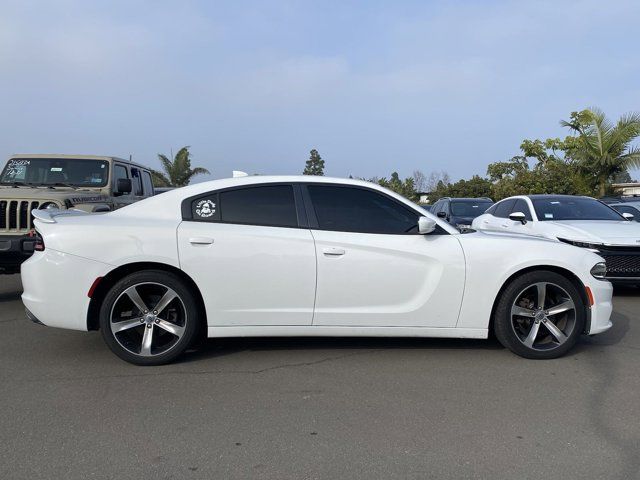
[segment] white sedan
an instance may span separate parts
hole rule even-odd
[[[607,279],[617,283],[640,283],[640,224],[633,221],[633,215],[626,213],[620,213],[609,206],[593,198],[567,195],[530,195],[509,197],[495,204],[482,215],[474,219],[471,227],[476,230],[508,232],[542,237],[589,249],[606,259]]]
[[[549,241],[516,236],[476,233],[464,234],[399,195],[369,182],[319,177],[266,177],[254,176],[201,183],[161,194],[107,214],[34,210],[38,240],[35,254],[22,266],[23,298],[29,319],[48,326],[79,330],[100,330],[108,346],[123,360],[147,366],[169,362],[184,352],[200,334],[210,337],[264,336],[385,336],[486,338],[493,330],[501,343],[514,352],[528,358],[555,358],[567,352],[582,334],[596,334],[610,328],[612,286],[606,279],[603,258],[587,250]]]

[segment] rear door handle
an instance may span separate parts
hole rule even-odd
[[[326,256],[341,256],[345,254],[346,253],[344,249],[340,248],[332,247],[326,247],[328,248],[323,248],[323,254]]]
[[[191,237],[190,239],[189,237],[189,242],[193,245],[207,245],[215,243],[213,238],[205,237]]]

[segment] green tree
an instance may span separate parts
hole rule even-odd
[[[401,180],[397,172],[392,172],[390,179],[384,177],[379,179],[377,178],[370,179],[371,182],[376,183],[397,193],[412,201],[417,201],[417,193],[415,188],[414,179],[411,177]]]
[[[304,175],[324,176],[324,161],[321,157],[316,149],[312,149],[310,152],[310,158],[307,160],[303,174]]]
[[[157,154],[165,173],[153,170],[152,173],[155,186],[164,187],[180,187],[188,185],[192,177],[196,175],[210,173],[207,169],[200,167],[191,168],[191,155],[189,151],[190,146],[185,146],[178,151],[172,161],[166,156],[162,154]]]
[[[569,121],[561,121],[561,125],[570,128],[576,135],[572,156],[578,160],[583,171],[597,188],[600,196],[604,196],[612,178],[630,167],[640,167],[640,147],[631,145],[633,141],[640,137],[640,113],[629,113],[622,116],[615,125],[607,119],[604,113],[596,107],[579,112],[572,112]]]
[[[439,181],[435,189],[430,192],[429,197],[430,204],[443,197],[468,197],[472,198],[483,197],[491,197],[493,193],[493,183],[488,179],[475,175],[469,180],[462,179],[454,183],[447,184],[443,181]]]

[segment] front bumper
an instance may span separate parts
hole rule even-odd
[[[612,323],[610,319],[613,309],[612,299],[613,293],[613,288],[611,283],[607,281],[595,280],[586,285],[593,294],[594,303],[590,308],[589,322],[586,333],[591,335],[601,333],[612,327]]]
[[[20,265],[33,254],[36,239],[32,236],[26,235],[0,235],[0,273],[18,273],[20,269]]]

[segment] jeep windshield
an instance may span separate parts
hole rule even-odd
[[[33,186],[47,186],[54,187],[58,186],[81,187],[102,187],[107,184],[109,171],[108,162],[103,160],[56,158],[12,158],[6,164],[0,177],[0,185]]]

